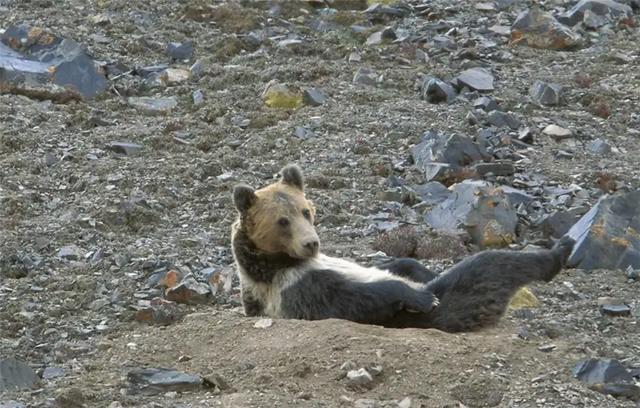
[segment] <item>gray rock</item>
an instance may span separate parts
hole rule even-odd
[[[566,234],[579,219],[581,217],[573,212],[569,211],[557,211],[544,217],[540,224],[544,234],[548,237],[559,238]]]
[[[156,298],[149,301],[140,301],[143,303],[137,307],[138,309],[135,315],[135,321],[162,326],[166,326],[181,320],[185,314],[185,310],[181,308],[181,305],[160,298]]]
[[[486,182],[466,180],[453,186],[453,191],[450,197],[439,204],[432,210],[425,215],[425,221],[434,228],[452,233],[458,233],[462,231],[469,233],[474,243],[483,247],[494,246],[503,246],[511,242],[515,239],[516,226],[518,221],[516,211],[512,206],[503,190]]]
[[[142,111],[147,113],[158,114],[164,114],[168,113],[177,106],[177,101],[175,97],[160,98],[146,97],[128,97],[128,104]]]
[[[490,112],[495,110],[499,110],[499,107],[497,103],[492,98],[485,96],[483,96],[478,98],[473,101],[473,107],[476,109],[480,109],[486,112]]]
[[[361,85],[374,86],[377,84],[377,75],[370,69],[364,67],[360,67],[355,74],[353,79],[353,83],[357,85]]]
[[[82,250],[78,247],[73,245],[63,247],[58,251],[57,255],[59,258],[76,261],[83,259],[83,254]]]
[[[478,144],[474,142],[468,137],[455,134],[450,136],[429,131],[422,135],[422,141],[411,149],[412,156],[415,164],[418,168],[424,172],[425,176],[428,181],[435,179],[445,179],[464,167],[469,165],[476,161],[484,160],[488,160],[490,157],[486,150]]]
[[[90,57],[81,45],[72,40],[60,38],[45,31],[38,31],[25,25],[15,25],[9,27],[0,37],[0,87],[6,92],[26,95],[38,99],[50,99],[63,102],[72,99],[91,99],[105,92],[108,86],[105,74]]]
[[[193,77],[198,77],[202,75],[204,73],[205,69],[205,65],[203,61],[199,59],[189,68],[189,69]]]
[[[512,206],[517,206],[521,204],[527,204],[534,200],[535,197],[519,189],[509,186],[504,185],[500,187],[506,195],[508,199]]]
[[[394,30],[390,27],[387,27],[382,30],[377,32],[372,33],[367,39],[365,45],[378,45],[386,41],[392,41],[398,38]]]
[[[198,89],[199,90],[195,90],[192,94],[192,101],[195,106],[198,106],[203,104],[204,102],[204,94],[202,90]]]
[[[582,21],[584,26],[589,29],[596,30],[601,27],[609,23],[609,18],[606,16],[599,15],[595,13],[590,10],[585,10]]]
[[[47,380],[56,378],[64,376],[64,369],[60,367],[47,367],[43,370],[42,375],[41,375],[43,379]]]
[[[432,204],[437,204],[445,200],[449,197],[450,193],[446,186],[436,181],[432,181],[425,184],[414,186],[413,190],[417,193],[424,203],[434,205]]]
[[[568,261],[569,266],[587,270],[596,269],[625,269],[629,266],[640,269],[640,238],[635,231],[640,231],[640,190],[629,192],[620,192],[613,195],[604,195],[567,233],[577,241]]]
[[[11,401],[4,402],[0,402],[0,408],[25,408],[27,407],[23,404],[19,402],[11,400]]]
[[[631,17],[633,16],[633,9],[627,5],[616,2],[612,0],[581,0],[570,9],[558,17],[558,21],[569,26],[574,26],[583,20],[585,12],[589,11],[598,16],[610,16],[614,18]]]
[[[483,68],[472,68],[464,71],[457,76],[456,80],[460,88],[465,87],[465,86],[472,90],[476,90],[482,92],[494,90],[494,77],[489,71]]]
[[[144,147],[144,146],[138,144],[127,142],[111,142],[108,147],[111,150],[117,153],[122,154],[129,156],[136,156],[140,154]]]
[[[323,91],[317,88],[305,88],[303,91],[303,102],[308,105],[313,106],[320,106],[325,104],[327,99]]]
[[[631,307],[626,304],[605,304],[600,307],[600,311],[604,314],[612,316],[631,316]]]
[[[436,103],[445,102],[449,104],[453,102],[457,95],[455,89],[448,83],[436,78],[431,78],[423,82],[422,89],[422,98],[431,103]]]
[[[294,135],[299,138],[303,140],[305,140],[311,138],[315,136],[313,131],[310,129],[306,127],[302,126],[296,126],[294,130]]]
[[[592,358],[581,361],[573,368],[572,372],[575,377],[584,383],[590,385],[594,384],[613,383],[633,383],[633,377],[619,361],[614,359],[604,359]]]
[[[131,391],[149,394],[155,394],[164,393],[172,391],[180,392],[189,391],[195,391],[203,388],[206,384],[204,380],[199,376],[186,373],[170,369],[160,368],[145,368],[143,369],[134,369],[127,374],[127,379]]]
[[[175,301],[175,302],[187,304],[208,304],[211,300],[211,294],[210,287],[206,284],[197,281],[191,277],[187,277],[180,282],[177,286],[168,289],[165,296],[167,300]]]
[[[554,106],[559,105],[563,102],[562,95],[562,87],[557,84],[551,84],[538,80],[536,80],[533,84],[530,89],[530,95],[534,103],[545,106]]]
[[[475,171],[478,175],[483,177],[488,175],[499,176],[506,176],[513,175],[516,171],[515,167],[512,162],[508,161],[501,161],[503,162],[476,163],[473,167]]]
[[[513,130],[519,129],[522,125],[521,121],[516,118],[513,114],[496,110],[492,111],[486,116],[485,121],[489,124],[498,128],[505,128],[507,127]]]
[[[627,278],[634,280],[639,280],[640,278],[640,270],[636,269],[635,270],[632,266],[628,266],[626,269],[626,272]]]
[[[168,56],[176,60],[189,60],[193,56],[194,46],[193,41],[187,41],[183,43],[173,42],[168,43],[166,51]]]
[[[586,145],[587,150],[595,154],[603,155],[611,153],[612,150],[610,145],[603,139],[598,138],[590,142]]]
[[[39,379],[34,370],[24,363],[14,358],[5,358],[0,361],[0,392],[8,391],[16,389],[31,389],[39,383]]]

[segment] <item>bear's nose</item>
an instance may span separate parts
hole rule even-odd
[[[314,253],[318,250],[319,246],[319,241],[317,240],[311,240],[313,241],[309,241],[304,244],[305,249],[306,249]]]

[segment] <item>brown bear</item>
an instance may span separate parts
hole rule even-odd
[[[467,331],[495,325],[503,315],[511,298],[519,288],[533,281],[551,281],[563,267],[575,241],[568,237],[561,238],[552,249],[530,252],[499,250],[484,251],[468,257],[439,275],[433,274],[415,260],[400,259],[379,267],[364,267],[349,261],[324,255],[320,251],[320,242],[314,226],[315,206],[305,197],[303,176],[299,167],[292,165],[282,168],[280,181],[256,191],[245,184],[234,187],[233,200],[239,215],[232,228],[232,249],[239,272],[243,306],[247,316],[266,315],[271,317],[315,320],[336,318],[389,327],[434,328],[451,332]]]

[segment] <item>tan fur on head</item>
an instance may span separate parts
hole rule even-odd
[[[319,253],[319,239],[314,227],[315,209],[312,203],[305,198],[302,171],[296,166],[286,166],[281,172],[282,177],[280,181],[256,191],[245,185],[236,186],[234,190],[234,203],[240,214],[240,226],[259,250],[271,254],[286,254],[292,257],[302,259],[312,258]]]

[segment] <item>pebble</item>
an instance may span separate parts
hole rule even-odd
[[[562,100],[562,87],[557,84],[551,84],[538,80],[536,80],[533,84],[530,89],[530,95],[534,103],[545,106],[556,106],[561,104]]]
[[[543,134],[547,135],[557,140],[568,139],[566,138],[571,138],[573,134],[571,130],[564,128],[554,124],[550,124],[543,129]]]
[[[495,110],[499,110],[499,107],[495,100],[491,98],[486,96],[482,96],[474,100],[472,104],[475,109],[480,109],[486,112],[490,112]]]
[[[602,139],[598,138],[589,142],[586,147],[589,152],[596,154],[603,155],[611,153],[612,149],[609,143]]]
[[[138,144],[127,142],[111,142],[107,147],[114,152],[128,156],[136,156],[140,154],[144,148],[144,146]]]
[[[263,329],[265,329],[270,327],[274,324],[273,319],[269,318],[264,318],[260,319],[254,323],[254,328]]]
[[[59,367],[46,367],[43,371],[41,377],[46,380],[47,380],[64,376],[64,369]]]
[[[81,260],[83,257],[83,251],[78,247],[74,245],[70,245],[72,246],[67,246],[63,247],[58,251],[57,256],[60,258],[68,260],[77,261]]]
[[[394,30],[390,27],[387,27],[382,30],[377,32],[372,33],[367,39],[365,43],[367,45],[377,45],[381,44],[386,41],[392,41],[397,39],[397,36]]]
[[[183,43],[174,42],[170,42],[167,46],[166,52],[172,59],[179,60],[189,60],[193,56],[194,46],[194,41],[187,41]]]
[[[353,80],[353,84],[359,85],[376,86],[377,84],[377,75],[370,68],[361,67],[355,72]]]
[[[202,90],[198,89],[192,92],[192,101],[195,106],[203,105],[204,101],[204,94]]]
[[[164,114],[168,113],[172,110],[177,107],[178,103],[175,97],[160,98],[146,97],[128,97],[128,104],[135,108],[147,113],[158,114]]]
[[[613,298],[609,297],[600,297],[597,301],[600,308],[600,313],[611,316],[631,316],[631,309],[630,305],[620,299]]]

